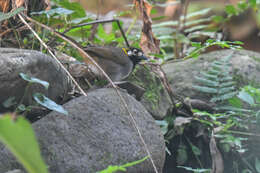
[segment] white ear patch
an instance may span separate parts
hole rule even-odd
[[[130,50],[127,52],[128,56],[132,56],[133,54],[134,53]]]

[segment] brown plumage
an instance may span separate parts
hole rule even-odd
[[[134,66],[140,62],[142,60],[148,59],[142,54],[144,53],[140,50],[135,48],[126,49],[128,48],[105,47],[90,46],[84,49],[102,68],[108,75],[112,80],[113,81],[120,81],[128,77],[134,68]],[[100,73],[97,69],[97,68],[92,65],[90,68],[94,73],[98,73],[99,76],[101,74]]]

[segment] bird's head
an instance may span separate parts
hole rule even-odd
[[[140,61],[144,60],[148,60],[148,58],[146,57],[141,49],[130,47],[132,48],[126,48],[128,49],[123,48],[123,49],[126,54],[130,59],[133,63],[135,65],[139,63]]]

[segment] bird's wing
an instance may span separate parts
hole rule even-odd
[[[103,60],[104,59],[112,61],[118,64],[125,65],[128,63],[129,63],[130,59],[128,57],[123,51],[121,48],[107,47],[88,47],[84,49],[86,50],[85,51],[90,54],[90,56],[96,57],[98,62]]]

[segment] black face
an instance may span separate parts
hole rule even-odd
[[[133,61],[134,65],[138,64],[140,61],[144,60],[148,60],[148,58],[144,56],[144,52],[143,54],[142,50],[135,48],[129,48],[131,49],[127,50],[127,53],[130,59]]]

